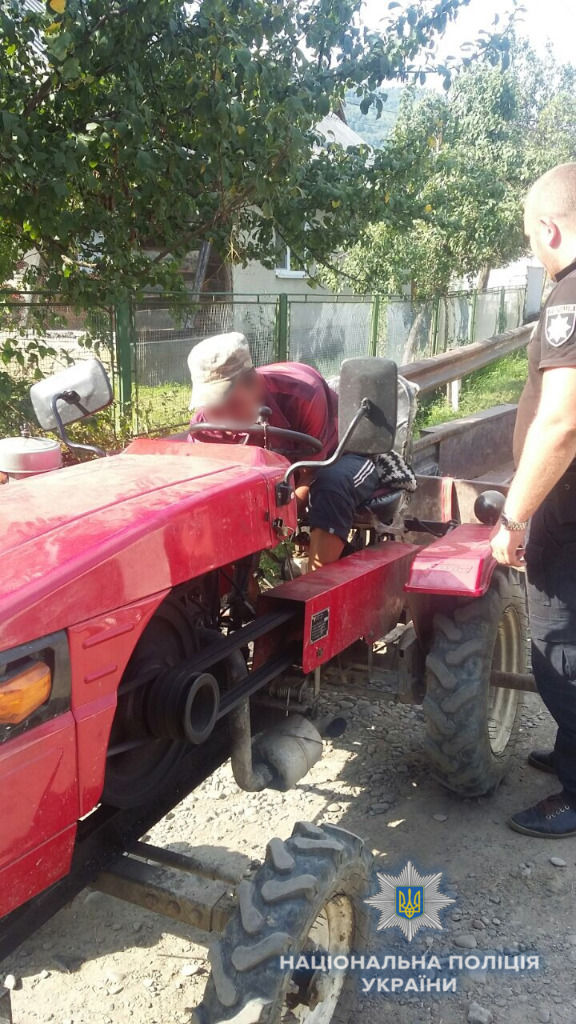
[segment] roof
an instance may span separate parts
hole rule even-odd
[[[335,143],[340,145],[345,148],[350,147],[366,146],[365,140],[338,116],[334,113],[330,113],[323,118],[316,126],[317,130],[322,134],[328,143]]]

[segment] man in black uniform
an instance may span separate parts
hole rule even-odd
[[[515,437],[516,476],[509,491],[502,520],[492,539],[493,556],[502,564],[521,567],[524,561],[527,567],[533,670],[541,697],[558,725],[554,751],[533,751],[528,759],[531,766],[558,776],[563,790],[509,819],[512,829],[541,838],[559,838],[576,834],[576,162],[558,166],[538,180],[526,198],[525,229],[533,251],[556,282],[533,335],[529,349],[529,378],[520,402]]]

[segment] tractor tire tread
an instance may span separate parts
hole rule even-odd
[[[489,678],[495,642],[503,617],[512,607],[517,618],[516,628],[522,639],[518,646],[516,671],[525,671],[524,644],[527,632],[525,595],[521,583],[505,571],[497,569],[489,590],[484,596],[456,608],[451,616],[437,614],[433,621],[433,636],[426,662],[426,694],[423,704],[427,730],[426,748],[435,778],[450,790],[467,797],[477,797],[493,791],[500,783],[515,745],[519,726],[522,701],[519,692],[509,740],[503,750],[495,753],[491,747],[488,729]]]
[[[264,862],[251,878],[240,883],[237,893],[238,905],[218,939],[212,944],[209,956],[212,969],[202,1001],[195,1011],[194,1021],[198,1024],[279,1024],[286,1012],[285,995],[289,980],[279,969],[276,957],[304,952],[306,938],[321,909],[327,901],[340,895],[348,897],[354,908],[354,932],[351,943],[356,951],[368,942],[369,922],[367,908],[363,901],[371,878],[372,857],[359,837],[336,826],[300,822],[295,825],[292,836],[285,841],[275,838],[268,843]],[[348,1019],[349,1005],[355,994],[353,979],[347,979],[332,1018],[335,1024],[344,1024]]]

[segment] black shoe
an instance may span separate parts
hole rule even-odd
[[[528,757],[528,763],[532,766],[544,772],[552,774],[556,774],[556,770],[554,764],[554,751],[533,750]]]
[[[534,806],[511,817],[508,822],[509,826],[516,831],[526,835],[549,839],[563,838],[576,835],[576,800],[569,798],[566,793],[562,791],[543,800]]]

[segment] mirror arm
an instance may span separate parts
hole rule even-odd
[[[68,435],[57,407],[58,401],[62,400],[70,404],[76,405],[82,409],[79,401],[79,397],[76,392],[63,392],[52,397],[51,402],[51,410],[55,421],[57,425],[57,431],[60,437],[71,450],[78,451],[87,451],[95,454],[100,457],[106,457],[106,452],[96,445],[84,444],[73,442]]]
[[[324,461],[303,461],[295,463],[288,468],[282,481],[276,485],[275,494],[277,507],[287,505],[294,497],[294,488],[290,480],[300,469],[315,469],[327,467],[333,465],[342,453],[361,420],[370,415],[372,403],[364,397],[358,410],[333,454],[330,458]]]

